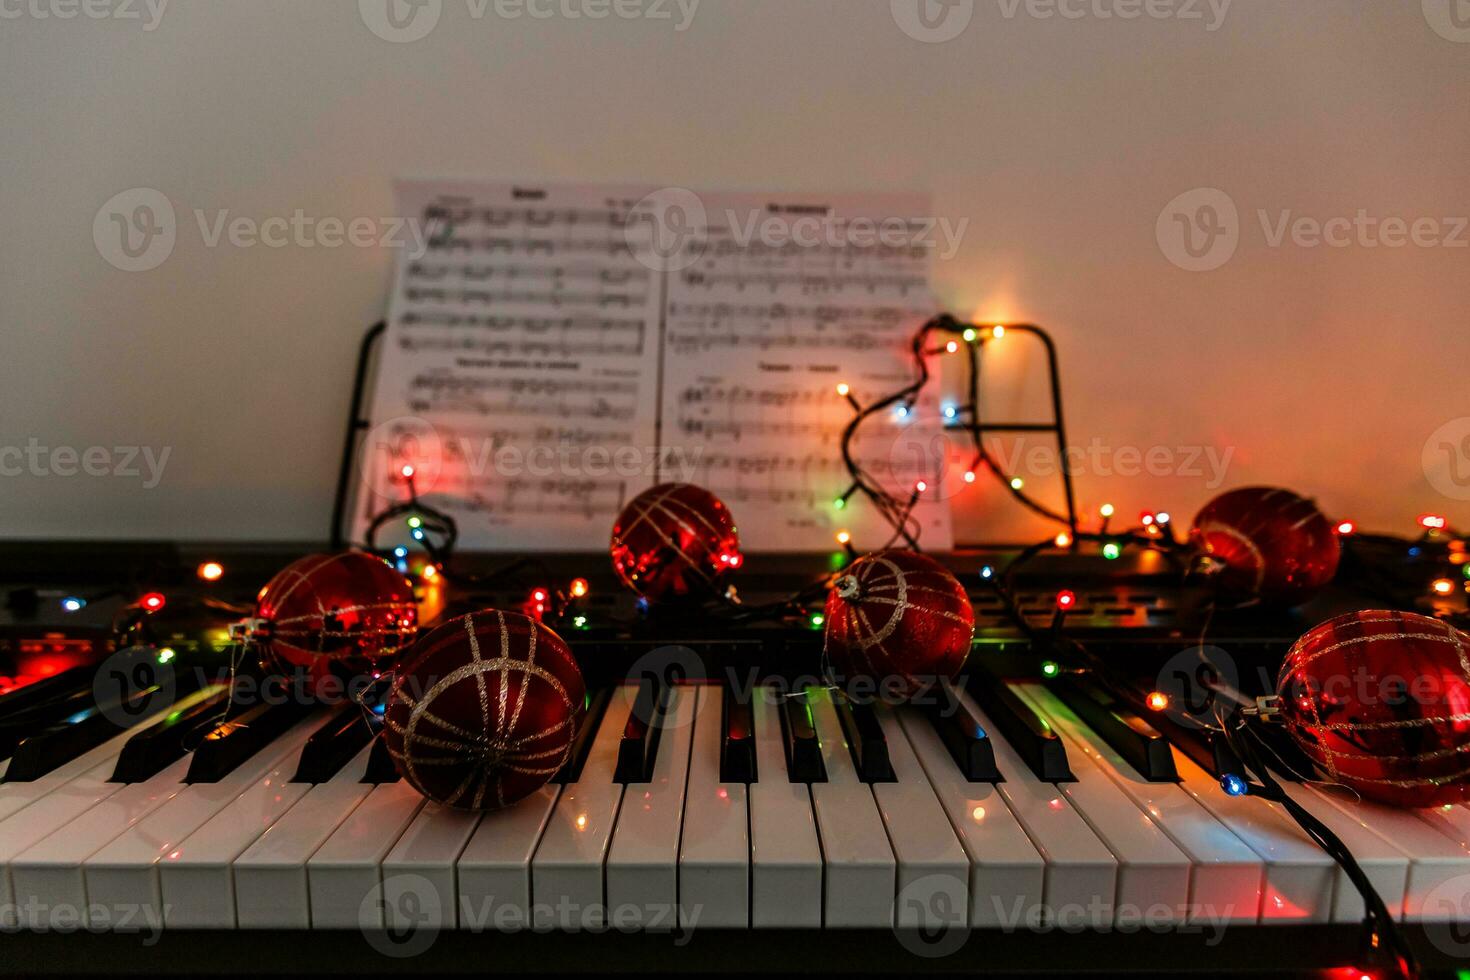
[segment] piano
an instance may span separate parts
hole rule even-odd
[[[224,674],[183,668],[211,661],[203,635],[219,626],[197,606],[181,620],[173,683],[155,684],[98,723],[77,706],[99,703],[92,670],[84,667],[0,697],[0,814],[0,952],[20,969],[156,969],[240,959],[254,970],[375,969],[412,956],[415,968],[531,971],[588,967],[687,972],[701,968],[816,969],[1266,972],[1272,976],[1358,969],[1363,901],[1336,863],[1273,801],[1226,793],[1206,737],[1080,679],[1043,677],[1027,641],[984,619],[966,674],[917,705],[853,702],[817,681],[820,633],[748,629],[727,636],[688,620],[654,627],[648,636],[569,634],[589,678],[588,719],[569,763],[547,786],[512,809],[482,814],[437,806],[398,779],[380,746],[370,699],[316,705],[289,698],[230,712]],[[1303,779],[1286,791],[1346,842],[1428,963],[1453,964],[1470,900],[1470,807],[1390,810]],[[1177,600],[1147,575],[1083,589],[1080,617],[1146,672],[1182,645],[1169,616],[1148,616]],[[1280,647],[1249,623],[1238,649]],[[4,625],[19,631],[28,616],[12,614]]]

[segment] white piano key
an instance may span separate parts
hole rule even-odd
[[[966,692],[957,688],[960,697],[991,737],[998,768],[1004,780],[997,788],[1046,862],[1045,904],[1019,925],[1035,924],[1042,921],[1063,927],[1110,926],[1117,892],[1118,860],[1077,811],[1057,784],[1041,781],[1008,744],[990,718],[984,714]]]
[[[424,796],[403,780],[375,785],[306,863],[312,927],[316,929],[384,928],[381,863],[424,804]]]
[[[566,929],[601,928],[605,924],[604,862],[625,788],[614,780],[619,746],[637,688],[624,685],[613,692],[577,783],[564,786],[532,861],[533,916],[537,927]]]
[[[1177,923],[1186,920],[1190,903],[1191,861],[1150,816],[1113,782],[1090,754],[1076,750],[1075,743],[1068,745],[1068,757],[1076,781],[1060,785],[1074,806],[1118,860],[1114,921],[1118,924]],[[1023,688],[1012,689],[1035,710],[1041,711],[1034,698]]]
[[[158,864],[165,925],[174,928],[235,928],[238,922],[234,886],[234,861],[309,793],[312,784],[289,782],[299,762],[299,752],[291,752],[279,760],[275,768],[258,780],[169,852]]]
[[[699,688],[684,814],[684,827],[679,856],[679,924],[685,928],[744,928],[750,924],[750,854],[746,783],[721,783],[720,766],[724,731],[723,690],[715,685]],[[784,768],[772,777],[785,779]]]
[[[1003,927],[1025,922],[1025,912],[1043,907],[1046,864],[994,784],[968,782],[929,721],[917,712],[905,709],[897,713],[906,736],[969,859],[970,924],[975,927]]]
[[[144,782],[124,785],[99,803],[16,856],[10,863],[11,878],[22,925],[32,929],[46,928],[64,921],[80,922],[89,904],[82,862],[186,789],[183,781],[191,761],[186,755]],[[136,926],[162,926],[161,920],[150,922],[134,919]]]
[[[423,807],[383,861],[382,870],[386,927],[397,930],[416,928],[451,929],[456,927],[458,906],[455,864],[481,819],[481,812],[452,808],[429,800]]]
[[[1453,819],[1444,819],[1459,807],[1420,811],[1407,810],[1354,799],[1349,790],[1314,785],[1305,788],[1326,806],[1338,809],[1407,856],[1409,863],[1401,907],[1395,906],[1387,893],[1383,896],[1391,911],[1409,920],[1463,918],[1463,909],[1470,907],[1470,836],[1457,828]],[[1339,878],[1338,897],[1351,886]],[[1309,810],[1320,816],[1318,805],[1308,805]],[[1470,819],[1463,822],[1470,830]],[[1360,903],[1354,890],[1353,897]]]
[[[232,862],[237,922],[240,928],[307,929],[312,925],[307,866],[309,860],[367,796],[374,785],[362,782],[371,752],[370,744],[325,783],[310,785],[305,796]]]
[[[16,926],[15,897],[11,881],[10,863],[16,856],[40,841],[59,827],[78,817],[122,788],[122,784],[108,782],[116,760],[106,760],[88,772],[0,822],[0,928]]]
[[[810,787],[825,867],[824,923],[826,927],[891,927],[894,920],[897,865],[883,821],[868,785],[860,781],[836,713],[831,692],[823,688],[808,689],[828,780]]]
[[[0,819],[4,819],[60,788],[105,762],[115,762],[126,744],[132,737],[150,727],[161,719],[163,712],[159,711],[151,714],[124,732],[91,749],[35,780],[27,782],[0,783]],[[219,690],[218,686],[210,686],[183,697],[169,711],[185,710]]]
[[[897,782],[871,784],[871,790],[888,833],[889,840],[897,865],[895,926],[931,930],[969,926],[969,860],[904,733],[894,712],[885,705],[876,705],[876,712],[888,745],[888,755]]]
[[[512,807],[486,813],[467,844],[457,863],[460,927],[477,931],[512,932],[529,928],[532,924],[531,862],[562,790],[559,784],[548,784]]]
[[[1401,917],[1406,893],[1409,867],[1408,857],[1401,849],[1375,832],[1358,817],[1337,808],[1305,786],[1282,781],[1281,785],[1289,797],[1318,819],[1347,846],[1390,912],[1397,918]],[[1342,868],[1337,868],[1331,920],[1340,923],[1361,922],[1365,914],[1366,904]]]
[[[1067,741],[1069,758],[1085,755],[1158,824],[1190,859],[1191,869],[1189,921],[1217,923],[1252,923],[1259,919],[1265,863],[1212,814],[1174,783],[1150,782],[1132,768],[1110,745],[1078,718],[1066,704],[1041,685],[1025,685],[1021,689]]]
[[[175,796],[82,862],[91,910],[111,914],[141,909],[146,916],[163,915],[159,863],[169,861],[187,838],[245,793],[255,809],[272,807],[271,799],[292,772],[302,746],[323,717],[314,713],[277,738],[217,782],[187,785]],[[254,817],[249,808],[242,817],[247,822]]]
[[[658,931],[672,930],[678,923],[679,851],[692,738],[699,689],[691,686],[675,686],[670,694],[650,783],[626,785],[607,854],[605,869],[609,922],[616,927]]]
[[[1337,869],[1334,861],[1301,831],[1296,822],[1277,805],[1256,796],[1233,797],[1225,793],[1218,781],[1176,748],[1172,749],[1182,788],[1222,822],[1265,861],[1265,876],[1261,906],[1262,923],[1325,923],[1331,921]]]
[[[763,687],[754,690],[752,707],[755,727],[758,781],[748,787],[751,859],[751,926],[759,928],[820,928],[822,924],[823,875],[824,867],[809,787],[789,781],[780,716],[782,695],[774,688]]]

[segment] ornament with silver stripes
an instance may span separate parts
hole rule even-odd
[[[1340,542],[1333,526],[1311,500],[1281,488],[1247,487],[1223,493],[1207,503],[1195,518],[1190,540],[1212,571],[1222,593],[1237,600],[1256,600],[1270,605],[1291,606],[1305,602],[1333,579],[1340,559]]]
[[[539,790],[566,763],[585,712],[586,692],[581,672],[569,648],[552,630],[523,614],[490,609],[457,618],[429,632],[409,651],[397,672],[386,703],[383,737],[390,756],[403,779],[431,800],[457,809],[490,810],[509,806]]]
[[[405,577],[379,558],[357,550],[338,553],[309,555],[292,563],[275,575],[258,593],[255,616],[244,625],[243,633],[249,642],[258,646],[265,661],[282,670],[303,669],[312,685],[318,684],[335,668],[348,674],[362,672],[390,658],[413,641],[417,625],[417,607],[412,587]]]
[[[1352,788],[1369,800],[1417,808],[1470,801],[1470,636],[1444,622],[1410,612],[1362,611],[1333,618],[1306,633],[1289,651],[1278,678],[1279,717],[1304,754],[1327,778]]]

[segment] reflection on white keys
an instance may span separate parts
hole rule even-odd
[[[305,929],[311,926],[310,893],[306,863],[372,790],[374,785],[363,782],[372,748],[369,744],[325,783],[311,786],[305,796],[232,863],[237,917],[240,928],[286,928]]]
[[[1042,685],[1022,685],[1016,689],[1039,709],[1068,742],[1069,759],[1090,759],[1189,856],[1191,869],[1189,921],[1254,923],[1259,919],[1264,866],[1262,860],[1199,803],[1174,784],[1150,782],[1130,767],[1108,744],[1089,728],[1060,700]]]
[[[890,927],[893,923],[896,892],[896,862],[883,821],[868,786],[860,780],[842,732],[830,692],[823,688],[808,688],[813,718],[821,743],[828,782],[812,784],[810,788],[826,871],[824,924],[828,927]]]
[[[720,782],[721,752],[724,732],[722,690],[714,685],[699,688],[684,814],[685,831],[682,835],[679,856],[679,924],[684,927],[736,928],[749,926],[750,866],[746,784]],[[784,769],[771,772],[767,778],[784,779]]]
[[[749,787],[751,862],[751,926],[759,928],[820,928],[823,920],[823,861],[809,789],[806,785],[789,781],[780,718],[782,696],[775,688],[761,687],[754,690],[752,708],[755,726],[758,782]]]
[[[904,732],[970,860],[970,924],[975,927],[1002,927],[1024,922],[1027,911],[1042,908],[1046,863],[1016,819],[995,785],[987,782],[972,783],[966,779],[928,720],[915,710],[905,708],[898,713]]]

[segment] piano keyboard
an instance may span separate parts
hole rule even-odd
[[[820,688],[793,697],[758,688],[745,699],[719,685],[679,685],[661,692],[625,685],[595,699],[588,730],[564,774],[512,809],[481,815],[433,805],[385,770],[353,705],[330,710],[280,706],[253,718],[254,729],[208,730],[202,743],[167,726],[212,724],[210,688],[181,698],[169,711],[71,757],[29,781],[0,781],[0,926],[28,929],[286,929],[431,927],[463,930],[598,929],[996,927],[1357,922],[1364,905],[1344,875],[1279,806],[1257,797],[1231,797],[1186,752],[1166,742],[1141,747],[1137,730],[1086,721],[1071,690],[1015,682],[999,698],[948,689],[958,714],[913,706],[849,706]],[[1405,811],[1361,803],[1314,784],[1296,783],[1287,791],[1347,842],[1391,910],[1408,920],[1451,919],[1470,893],[1470,808]],[[1024,719],[991,717],[1001,710],[1024,712]]]

